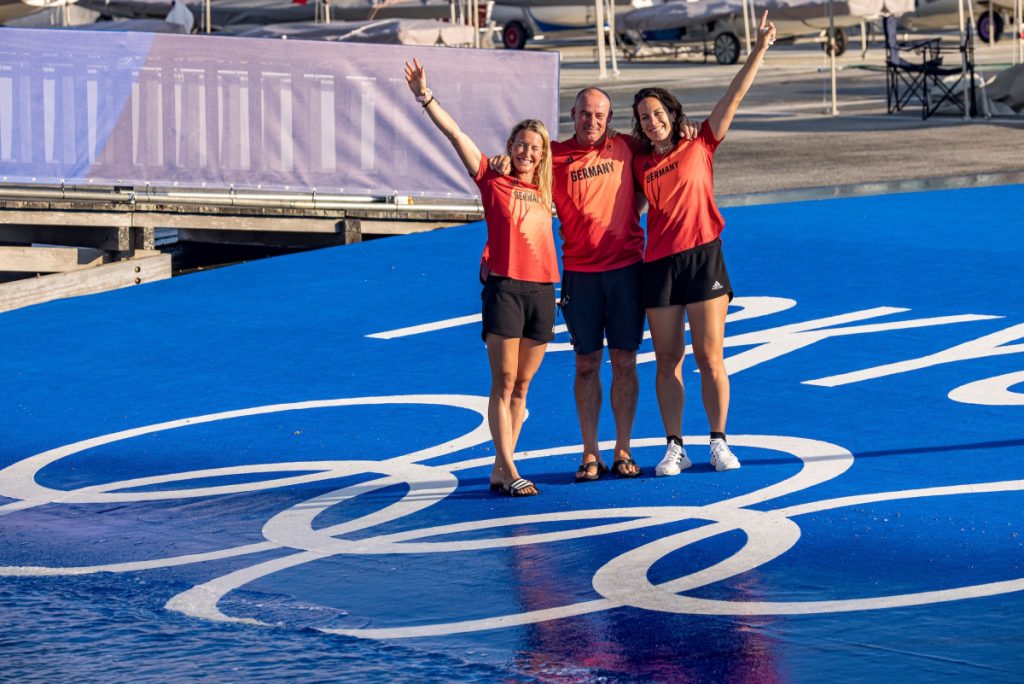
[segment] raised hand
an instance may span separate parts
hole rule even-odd
[[[405,64],[405,76],[411,91],[418,97],[426,95],[428,89],[425,69],[415,57],[411,65],[408,61]]]
[[[776,29],[773,23],[768,21],[768,13],[766,9],[760,20],[757,35],[757,40],[753,48],[751,55],[737,73],[723,97],[714,108],[708,119],[711,134],[720,141],[724,138],[730,127],[740,103],[754,81],[768,47],[774,43],[776,36]]]
[[[757,34],[757,38],[755,48],[766,48],[774,44],[776,37],[776,28],[774,24],[768,21],[768,12],[766,9],[761,18]]]
[[[405,75],[408,86],[431,121],[448,139],[454,147],[469,175],[475,178],[478,172],[482,157],[478,147],[460,128],[454,119],[441,105],[427,86],[426,68],[415,58],[410,62],[405,62]]]

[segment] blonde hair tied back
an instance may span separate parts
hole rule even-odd
[[[513,127],[506,144],[507,153],[512,156],[512,147],[516,137],[521,131],[526,130],[536,133],[541,136],[543,143],[543,156],[535,171],[533,183],[538,186],[538,193],[547,207],[552,205],[552,158],[550,139],[547,129],[542,121],[535,119],[527,119],[519,122]]]

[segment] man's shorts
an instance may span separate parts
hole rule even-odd
[[[606,336],[609,348],[630,351],[637,351],[642,340],[644,320],[644,311],[640,294],[642,263],[638,262],[629,266],[602,272],[592,272],[564,271],[560,304],[574,350],[579,354],[589,354],[603,349]]]
[[[730,302],[734,296],[722,253],[720,238],[711,242],[643,265],[643,301],[645,309],[675,305],[684,305],[713,299],[728,294]]]
[[[543,342],[554,340],[555,301],[553,284],[519,280],[490,274],[485,282],[482,294],[482,338],[486,341],[487,334],[491,333],[510,338],[527,338]]]

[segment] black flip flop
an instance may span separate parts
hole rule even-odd
[[[631,457],[614,461],[611,468],[616,477],[622,479],[630,479],[638,477],[642,474],[642,470]],[[619,465],[623,465],[636,467],[636,471],[632,473],[624,473],[619,469]]]
[[[608,467],[601,459],[589,462],[581,463],[575,474],[575,482],[579,483],[584,482],[597,481],[601,475],[608,472]],[[588,473],[592,468],[596,468],[596,472],[592,476]]]

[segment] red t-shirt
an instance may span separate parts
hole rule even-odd
[[[712,159],[718,144],[706,119],[694,141],[681,140],[667,155],[659,157],[651,153],[638,154],[634,161],[634,170],[650,206],[647,219],[647,243],[644,261],[651,262],[718,239],[724,227],[724,221],[714,201]]]
[[[542,201],[535,184],[524,183],[511,176],[496,174],[488,168],[488,158],[482,155],[480,165],[474,180],[480,190],[489,239],[484,249],[483,259],[494,274],[521,280],[548,283],[558,282],[559,274],[552,230],[552,209]]]
[[[562,251],[563,265],[566,270],[589,272],[605,271],[623,267],[641,261],[643,257],[644,235],[639,219],[633,170],[633,159],[637,144],[631,136],[619,134],[605,139],[593,146],[580,145],[575,139],[552,143],[553,163],[553,197],[562,227],[563,240]]]

